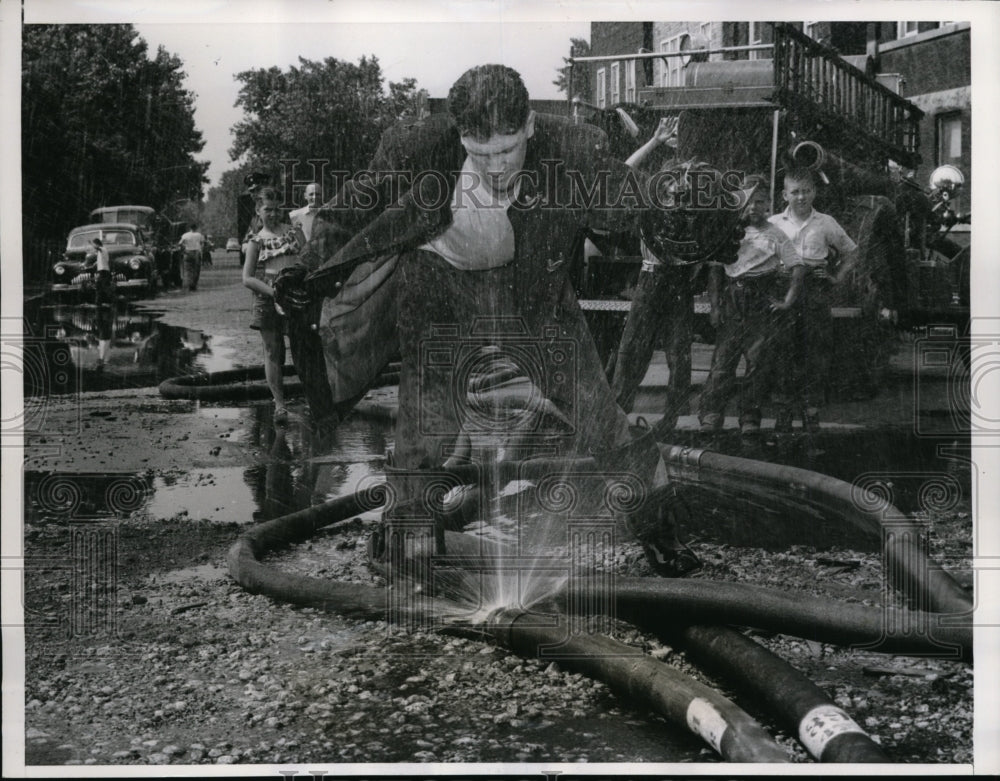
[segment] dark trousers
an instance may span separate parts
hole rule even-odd
[[[618,406],[604,376],[594,343],[570,284],[562,270],[547,271],[545,263],[522,258],[500,268],[483,271],[460,271],[432,252],[414,251],[401,258],[398,273],[403,274],[398,319],[402,361],[396,434],[395,466],[402,469],[433,468],[443,463],[460,434],[502,435],[506,426],[515,427],[520,423],[509,410],[479,408],[468,389],[477,367],[501,357],[530,379],[542,397],[553,404],[568,423],[567,444],[574,453],[600,453],[631,441],[628,419]]]
[[[694,284],[692,267],[663,265],[652,271],[641,271],[619,348],[613,373],[612,388],[619,405],[625,410],[631,410],[640,384],[647,371],[656,342],[662,340],[669,371],[666,402],[664,412],[665,418],[673,418],[687,411],[687,400],[691,386],[691,351],[693,328],[693,306]]]
[[[200,275],[201,261],[201,251],[185,251],[182,267],[182,285],[192,291],[196,290]]]
[[[737,367],[741,356],[745,357],[746,364],[737,407],[740,423],[750,422],[759,424],[762,416],[761,408],[768,399],[772,386],[777,379],[775,361],[777,348],[788,342],[794,320],[789,312],[770,312],[770,297],[782,297],[774,284],[775,280],[769,278],[759,280],[729,281],[720,302],[721,320],[708,378],[700,399],[699,418],[704,422],[709,415],[724,415],[727,402],[735,392]]]
[[[796,306],[792,311],[793,321],[779,350],[783,358],[783,366],[779,368],[774,396],[775,402],[782,406],[800,407],[804,409],[821,407],[825,403],[830,376],[833,345],[833,321],[830,313],[831,299],[831,284],[828,279],[809,276],[806,281]]]
[[[114,299],[114,284],[110,270],[101,270],[96,272],[95,289],[95,304],[100,305],[112,302]]]

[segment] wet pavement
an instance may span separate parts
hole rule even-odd
[[[153,388],[168,377],[251,366],[257,361],[256,334],[245,329],[244,295],[233,260],[222,256],[214,267],[205,270],[199,293],[167,291],[146,302],[118,302],[108,308],[33,299],[25,306],[25,318],[40,365],[25,374],[26,405],[56,406],[60,400],[78,413],[71,431],[47,430],[32,440],[25,472],[26,521],[34,523],[45,506],[41,496],[62,476],[75,484],[87,512],[115,513],[105,500],[111,485],[129,476],[139,504],[133,510],[157,517],[184,517],[242,524],[275,517],[349,492],[362,480],[377,478],[391,441],[392,388],[371,394],[367,402],[373,418],[357,414],[324,442],[313,434],[303,400],[293,400],[293,419],[288,427],[273,427],[268,403],[161,402]],[[922,337],[903,340],[877,397],[860,401],[836,400],[823,409],[823,425],[817,434],[774,435],[766,417],[759,438],[739,437],[736,418],[728,418],[724,430],[714,435],[700,433],[695,415],[682,416],[669,442],[764,461],[797,466],[848,481],[875,480],[892,484],[894,502],[905,511],[921,510],[921,488],[935,475],[953,476],[966,496],[970,491],[968,398],[957,391],[955,363],[926,362],[927,346],[954,351],[955,339]],[[631,417],[654,423],[668,374],[661,353],[655,353]],[[152,451],[139,458],[138,472],[131,472],[115,446],[131,435],[145,436]],[[199,448],[196,457],[164,469],[155,452],[180,442]],[[704,381],[712,351],[709,345],[693,346],[693,379],[696,387]],[[125,414],[129,403],[138,401],[139,422]]]
[[[292,399],[290,424],[275,428],[271,403],[245,399],[222,403],[162,399],[155,387],[165,373],[218,370],[260,363],[260,339],[246,328],[249,310],[235,267],[209,269],[197,294],[174,292],[114,310],[132,328],[173,346],[138,362],[135,341],[98,373],[91,359],[70,350],[72,316],[87,320],[89,309],[51,307],[37,323],[57,330],[44,337],[69,357],[80,383],[60,394],[51,383],[61,366],[47,363],[37,395],[29,397],[33,427],[26,438],[25,515],[28,546],[50,543],[53,564],[65,564],[65,521],[125,519],[118,528],[123,587],[118,611],[143,655],[133,663],[112,649],[120,698],[94,707],[76,669],[48,674],[45,640],[36,641],[31,679],[40,681],[33,724],[55,737],[33,741],[33,762],[82,761],[100,730],[106,756],[157,764],[173,761],[142,747],[164,737],[181,747],[184,761],[202,761],[207,746],[224,759],[235,755],[228,742],[239,745],[243,762],[341,758],[345,761],[471,758],[476,761],[525,761],[550,754],[565,761],[711,761],[714,755],[694,739],[634,710],[584,679],[470,643],[467,657],[450,657],[452,641],[436,640],[414,664],[421,639],[401,638],[389,657],[385,635],[337,616],[319,616],[249,594],[230,582],[224,562],[225,550],[243,527],[348,493],[364,481],[379,481],[393,433],[386,406],[372,408],[375,417],[354,416],[326,438],[315,435],[304,400]],[[768,436],[750,442],[738,435],[733,418],[718,436],[701,435],[693,416],[682,417],[672,443],[813,469],[851,482],[866,474],[881,475],[892,487],[897,505],[921,512],[929,476],[953,476],[968,497],[968,426],[949,388],[949,370],[931,367],[912,375],[916,352],[912,349],[874,400],[830,404],[820,433]],[[817,571],[787,546],[801,544],[816,550],[850,541],[842,529],[824,529],[791,514],[757,526],[745,541],[733,536],[705,559],[706,576],[812,586]],[[284,571],[349,581],[364,564],[362,532],[341,540],[318,535],[272,563]],[[829,690],[848,691],[837,665],[851,667],[850,691],[871,700],[880,683],[864,676],[854,651],[814,647],[778,637],[763,640],[787,651],[799,667]],[[713,534],[744,530],[745,504],[709,494],[694,509],[711,521],[691,530],[700,551],[709,547]],[[400,738],[394,722],[402,696],[441,696],[428,682],[456,691],[432,710],[462,731],[458,736],[446,726],[413,724],[413,733]],[[150,692],[184,685],[187,706],[175,721]],[[653,423],[663,368],[659,354],[647,378],[643,414]],[[52,611],[75,593],[45,579],[27,591],[37,600],[50,595]],[[274,697],[250,701],[245,684],[263,671],[276,677]],[[371,698],[325,693],[333,681],[372,689]],[[856,600],[878,592],[841,576],[843,595]],[[497,700],[520,702],[509,720],[494,715]],[[283,696],[312,704],[300,717],[285,710]],[[695,347],[695,383],[703,379],[707,349]],[[543,690],[566,709],[547,705],[535,714]],[[81,747],[64,736],[67,706],[72,733],[80,735]],[[685,665],[682,655],[656,647],[673,665]],[[57,699],[56,691],[82,698],[79,706]],[[369,397],[392,405],[392,388]],[[870,727],[881,714],[859,710]],[[862,571],[878,557],[857,555]],[[247,749],[264,738],[273,749]],[[454,754],[465,739],[476,749]],[[102,671],[95,692],[107,685]],[[767,547],[782,551],[767,559]]]

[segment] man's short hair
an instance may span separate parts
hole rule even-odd
[[[448,97],[449,111],[457,124],[460,134],[478,140],[486,140],[495,135],[512,135],[524,127],[530,111],[528,92],[518,72],[506,66],[497,64],[486,64],[469,69],[453,84]]]
[[[810,183],[815,189],[818,185],[818,179],[814,170],[807,167],[797,167],[786,170],[783,180],[783,186],[787,184],[790,180],[801,183]]]

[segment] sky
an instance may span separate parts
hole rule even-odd
[[[532,98],[563,98],[552,83],[574,36],[590,39],[590,20],[709,19],[747,18],[767,14],[769,18],[892,18],[885,3],[861,3],[805,0],[751,4],[633,0],[627,3],[590,0],[268,0],[172,0],[155,3],[150,0],[23,0],[25,22],[132,22],[154,53],[160,44],[185,63],[187,89],[195,94],[195,121],[206,143],[198,158],[209,162],[208,178],[214,186],[223,172],[237,165],[230,159],[231,129],[243,116],[234,105],[239,91],[234,75],[247,69],[298,65],[298,57],[319,61],[330,56],[355,63],[364,54],[378,57],[386,82],[411,77],[433,97],[444,97],[455,79],[469,67],[488,62],[502,62],[520,71]],[[903,19],[918,10],[922,19],[936,7],[950,19],[948,4],[893,2],[892,9]],[[1,0],[9,9],[13,0]]]
[[[433,97],[445,97],[452,83],[469,67],[487,62],[503,62],[520,71],[533,98],[562,98],[552,83],[574,36],[589,39],[590,23],[577,6],[542,0],[503,3],[480,0],[400,2],[376,0],[360,3],[349,0],[174,0],[158,3],[130,0],[25,0],[25,22],[101,22],[130,21],[154,53],[160,44],[185,63],[185,87],[195,94],[195,122],[205,141],[205,149],[196,157],[210,162],[209,182],[216,185],[224,171],[237,165],[229,158],[232,126],[242,118],[242,111],[234,106],[239,86],[233,75],[249,69],[298,65],[298,57],[319,61],[329,56],[356,63],[363,54],[378,57],[386,83],[411,77]]]
[[[214,185],[223,171],[232,166],[228,153],[231,143],[230,129],[243,115],[235,106],[239,85],[233,75],[248,69],[298,65],[298,57],[318,61],[330,56],[355,63],[363,55],[377,55],[387,83],[411,77],[433,97],[445,97],[453,81],[468,67],[490,61],[503,61],[521,72],[533,98],[561,98],[552,82],[573,37],[589,38],[589,23],[439,23],[364,24],[331,22],[323,24],[287,23],[279,25],[241,24],[236,25],[137,23],[136,28],[154,52],[159,44],[185,61],[186,87],[197,95],[195,121],[207,142],[201,158],[211,161],[209,176]]]

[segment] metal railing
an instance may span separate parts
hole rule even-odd
[[[919,158],[919,122],[924,113],[919,108],[841,58],[834,50],[817,42],[785,24],[776,24],[773,55],[776,100],[782,105],[837,125],[845,125],[844,134],[855,134],[879,147],[888,156],[907,166],[915,165]]]

